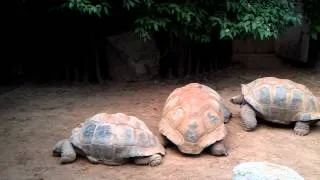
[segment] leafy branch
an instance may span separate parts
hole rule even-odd
[[[188,38],[192,40],[203,42],[209,42],[213,36],[222,39],[230,39],[252,37],[255,39],[261,39],[276,38],[289,26],[297,25],[301,24],[302,18],[295,11],[295,0],[287,0],[283,1],[275,0],[195,0],[166,2],[153,0],[122,0],[122,7],[132,13],[136,20],[134,21],[135,27],[135,32],[140,39],[148,40],[153,32],[165,31],[176,36]],[[115,2],[110,0],[67,0],[63,7],[67,8],[91,15],[95,15],[100,16],[105,15],[110,16],[109,11],[111,7],[108,3]],[[314,26],[313,29],[320,30],[319,26]],[[313,0],[304,0],[308,2]],[[133,12],[139,12],[138,14]]]

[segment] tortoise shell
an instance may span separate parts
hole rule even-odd
[[[250,104],[258,113],[263,119],[275,122],[284,124],[288,124],[295,121],[306,121],[320,119],[320,110],[319,101],[307,87],[301,84],[292,81],[287,79],[281,79],[274,77],[266,77],[262,78],[259,78],[247,84],[242,84],[241,87],[242,93],[246,102]]]
[[[220,107],[221,99],[220,95],[212,89],[204,85],[196,83],[192,83],[176,89],[169,95],[165,103],[163,110],[162,118],[159,124],[159,132],[176,145],[181,152],[191,154],[199,154],[203,149],[224,138],[227,133],[224,123],[224,118],[223,113]]]
[[[141,156],[149,156],[158,153],[164,155],[165,153],[164,147],[161,145],[158,139],[148,128],[143,121],[133,116],[129,116],[122,113],[111,114],[103,113],[99,113],[88,119],[77,128],[74,129],[70,138],[71,143],[85,154],[94,157],[99,160],[112,162],[126,158]]]

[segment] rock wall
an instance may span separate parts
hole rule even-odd
[[[148,80],[153,78],[158,75],[159,69],[160,52],[157,50],[155,42],[153,38],[150,40],[145,42],[139,39],[135,36],[134,32],[127,32],[122,34],[113,36],[107,38],[108,42],[107,51],[108,67],[109,73],[112,79],[116,81],[131,81]]]

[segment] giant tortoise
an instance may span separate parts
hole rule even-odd
[[[148,128],[143,121],[133,116],[129,116],[125,114],[121,113],[110,114],[106,113],[99,113],[89,118],[77,128],[73,129],[71,136],[69,139],[60,140],[55,146],[52,153],[56,156],[61,156],[61,163],[72,163],[76,158],[76,154],[79,154],[85,157],[92,163],[96,164],[98,163],[108,165],[120,165],[131,160],[133,160],[135,164],[155,166],[160,164],[165,153],[164,147],[160,144],[159,140]]]
[[[320,118],[320,106],[317,97],[304,85],[300,84],[288,79],[282,79],[274,77],[262,77],[264,78],[259,78],[247,84],[241,84],[241,94],[233,97],[229,100],[233,103],[242,105],[241,106],[240,118],[246,131],[250,131],[256,128],[257,124],[256,116],[264,120],[276,123],[285,124],[295,123],[294,131],[298,136],[307,135],[309,132],[310,124],[315,124]]]
[[[227,149],[224,143],[224,139],[228,133],[224,123],[227,123],[231,117],[232,113],[228,109],[223,103],[221,96],[215,91],[208,86],[197,83],[191,83],[176,89],[168,96],[163,109],[162,117],[159,123],[159,129],[161,140],[164,146],[166,146],[170,143],[176,145],[182,154],[200,154],[207,146],[213,156],[227,156],[228,154]]]

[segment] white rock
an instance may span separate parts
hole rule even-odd
[[[276,164],[274,164],[266,162],[244,162],[246,163],[241,163],[234,167],[232,173],[232,179],[235,180],[303,180],[305,179],[294,170],[288,167]]]

